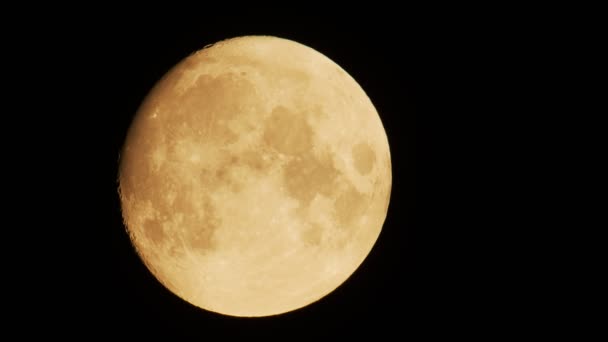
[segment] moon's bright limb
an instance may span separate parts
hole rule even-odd
[[[199,51],[185,59],[164,76],[146,98],[133,121],[122,151],[119,174],[120,194],[123,216],[132,242],[141,258],[157,279],[172,292],[200,308],[232,316],[263,316],[279,314],[303,307],[322,298],[343,283],[362,264],[378,237],[387,213],[392,179],[389,146],[380,118],[369,98],[353,78],[328,58],[313,49],[289,40],[265,36],[248,36],[223,41]]]

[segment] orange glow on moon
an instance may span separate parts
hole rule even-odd
[[[264,316],[280,314],[306,306],[324,297],[344,282],[366,258],[378,238],[387,213],[392,181],[390,152],[386,135],[379,116],[365,92],[347,72],[319,52],[293,41],[269,36],[248,36],[226,40],[205,48],[186,58],[166,74],[149,93],[133,120],[122,151],[119,172],[120,196],[124,221],[133,244],[142,260],[155,277],[174,294],[203,309],[231,316]]]

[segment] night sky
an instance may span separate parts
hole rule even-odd
[[[42,26],[38,32],[40,51],[45,51],[53,95],[49,107],[56,113],[49,141],[59,145],[53,153],[60,168],[49,166],[61,181],[50,182],[50,202],[56,203],[60,235],[55,251],[60,270],[44,269],[43,280],[52,303],[30,314],[51,317],[61,323],[48,325],[60,333],[88,332],[91,336],[183,339],[196,338],[273,336],[282,341],[293,335],[322,338],[331,335],[356,338],[363,332],[395,333],[402,338],[451,331],[473,323],[465,313],[472,305],[471,295],[482,288],[484,267],[470,268],[466,261],[477,258],[468,248],[475,243],[463,232],[471,222],[460,215],[472,193],[467,192],[467,181],[483,174],[477,166],[486,167],[476,159],[472,163],[465,157],[466,147],[474,143],[461,127],[468,127],[464,116],[474,109],[465,103],[472,94],[466,89],[472,82],[469,66],[476,64],[478,41],[470,42],[462,31],[455,32],[450,25],[420,19],[413,13],[365,20],[333,17],[256,18],[252,16],[202,16],[199,22],[180,21],[178,17],[145,19],[126,16],[106,19],[75,18],[47,34]],[[142,100],[160,77],[179,61],[204,46],[228,38],[254,34],[272,35],[294,40],[317,50],[341,66],[363,87],[377,109],[388,136],[392,156],[393,178],[391,201],[382,233],[366,261],[344,284],[325,298],[307,307],[279,316],[249,319],[229,317],[201,310],[178,298],[156,281],[135,253],[123,226],[117,189],[118,155],[129,125]]]

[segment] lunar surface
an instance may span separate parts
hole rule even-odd
[[[168,72],[154,87],[143,102],[132,122],[121,153],[118,178],[123,217],[130,238],[139,256],[155,277],[169,290],[186,301],[203,309],[226,315],[247,317],[277,315],[309,305],[330,293],[345,281],[364,261],[378,238],[387,214],[392,180],[389,146],[380,117],[365,92],[347,72],[322,54],[297,42],[269,36],[246,36],[222,41],[190,55]]]

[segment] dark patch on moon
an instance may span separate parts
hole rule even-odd
[[[249,150],[241,153],[241,159],[243,163],[249,167],[252,171],[257,172],[263,172],[269,169],[272,165],[271,158],[264,159],[264,152],[257,150]]]
[[[335,212],[335,216],[342,228],[350,228],[356,218],[357,219],[363,215],[369,201],[369,197],[358,191],[356,189],[353,185],[349,183],[346,190],[341,193],[337,198],[334,206]]]
[[[184,227],[185,239],[184,239],[191,249],[199,253],[205,253],[215,249],[215,244],[214,237],[217,230],[221,225],[221,219],[216,215],[215,210],[208,198],[204,198],[202,211],[200,208],[195,211],[184,212],[182,226]]]
[[[151,241],[158,246],[162,244],[165,239],[165,232],[164,234],[162,223],[155,219],[147,219],[144,224],[144,233],[147,238]]]
[[[187,129],[178,136],[192,137],[194,132],[201,132],[201,142],[210,142],[220,144],[230,144],[236,142],[239,137],[239,132],[234,132],[228,125],[230,121],[236,119],[242,120],[244,116],[255,116],[258,110],[259,102],[255,86],[243,76],[232,73],[225,73],[217,76],[201,75],[192,86],[187,89],[181,96],[167,97],[164,103],[167,114],[166,130],[183,128]]]
[[[375,153],[368,144],[364,143],[357,143],[352,149],[352,154],[354,165],[357,171],[362,175],[367,175],[372,169],[375,163]]]
[[[332,159],[328,155],[324,158],[318,158],[310,151],[298,157],[296,157],[287,163],[284,170],[284,177],[283,181],[287,191],[290,196],[300,201],[300,205],[304,207],[308,206],[316,194],[320,193],[328,196],[332,194],[334,190],[334,183],[340,174],[339,170],[335,167]]]
[[[303,230],[301,234],[302,241],[308,246],[316,246],[321,245],[324,228],[320,224],[316,223],[311,223],[306,226]]]
[[[281,153],[288,155],[298,155],[312,149],[313,130],[306,120],[305,114],[299,113],[295,113],[282,106],[275,107],[270,116],[266,121],[264,125],[263,141],[272,148]]]
[[[199,131],[203,133],[202,139],[224,144],[235,142],[239,137],[224,124],[225,120],[229,120],[238,114],[238,106],[234,103],[237,101],[226,101],[224,97],[229,96],[240,98],[240,96],[235,96],[235,88],[242,88],[244,84],[236,82],[233,78],[226,75],[222,75],[216,78],[205,75],[201,75],[198,79],[195,84],[191,87],[180,97],[174,100],[175,103],[172,111],[173,117],[171,125],[178,128],[180,124],[186,124],[183,126],[194,131]],[[186,136],[191,137],[193,134],[180,134],[180,136]]]
[[[179,185],[177,189],[178,189],[177,193],[170,208],[170,213],[183,212],[191,212],[195,209],[192,203],[191,189],[185,185]]]

